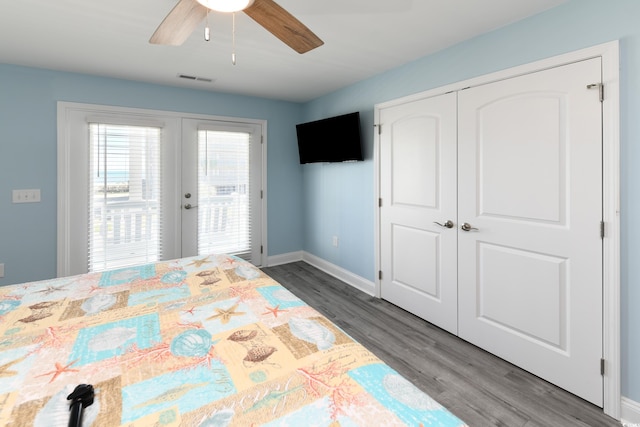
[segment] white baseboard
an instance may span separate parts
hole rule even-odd
[[[624,397],[622,397],[621,402],[621,419],[624,425],[631,427],[632,426],[640,426],[640,403]]]
[[[361,291],[373,296],[375,295],[375,283],[372,282],[345,269],[329,262],[321,258],[304,251],[298,251],[289,253],[272,256],[267,257],[267,266],[270,267],[300,261],[304,261],[313,266]]]
[[[345,269],[307,252],[303,252],[303,256],[302,260],[315,267],[354,287],[355,288],[372,296],[375,296],[375,283],[372,282]]]
[[[270,267],[290,263],[304,260],[303,259],[303,251],[294,252],[272,256],[267,257],[267,266]]]

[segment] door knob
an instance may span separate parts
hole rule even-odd
[[[468,222],[467,224],[466,222],[462,224],[461,229],[464,231],[478,230],[478,228],[472,227]]]
[[[188,203],[184,205],[184,209],[190,210],[189,209],[195,208],[198,206],[194,206]]]
[[[189,198],[191,198],[191,193],[187,193],[189,192],[185,193],[184,197],[188,199]]]
[[[440,226],[445,228],[449,228],[449,229],[454,227],[454,223],[450,220],[449,220],[444,223],[444,224],[434,221],[434,224],[436,224]]]

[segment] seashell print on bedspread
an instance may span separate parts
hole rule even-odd
[[[308,319],[292,318],[294,319],[289,320],[289,327],[293,335],[298,338],[311,343],[317,346],[318,350],[328,350],[335,344],[335,335],[330,330],[314,320]]]
[[[96,402],[86,410],[84,426],[285,426],[289,425],[348,426],[394,425],[458,427],[464,423],[381,361],[322,315],[249,263],[230,255],[204,255],[59,279],[0,287],[0,425],[15,426],[31,425],[66,426],[68,419],[68,394],[77,384],[90,383],[96,390]]]

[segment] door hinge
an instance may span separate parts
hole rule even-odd
[[[263,247],[261,244],[260,249],[260,254],[263,254]]]
[[[264,142],[264,137],[262,134],[260,140],[261,138],[261,144],[265,143]]]
[[[600,223],[600,235],[601,239],[604,239],[605,237],[605,223],[606,222],[602,221]]]
[[[604,85],[601,83],[593,83],[595,84],[591,84],[587,85],[587,89],[592,89],[597,88],[599,91],[599,98],[600,102],[603,102],[604,100]]]
[[[603,377],[605,374],[605,359],[603,358],[601,358],[600,363],[600,373]]]
[[[378,135],[381,135],[382,131],[382,125],[380,124],[374,124],[374,127],[376,127],[378,131]]]
[[[378,204],[380,208],[381,207],[382,207],[383,204],[382,199],[383,198],[379,198]]]
[[[379,270],[378,275],[379,280],[382,280],[382,272],[383,271]]]
[[[263,190],[261,190],[260,193],[260,199],[263,199]]]

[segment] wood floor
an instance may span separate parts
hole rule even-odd
[[[265,272],[332,321],[404,376],[472,427],[495,426],[521,427],[620,426],[618,422],[603,414],[602,410],[428,323],[383,300],[365,294],[304,262],[264,268]]]

